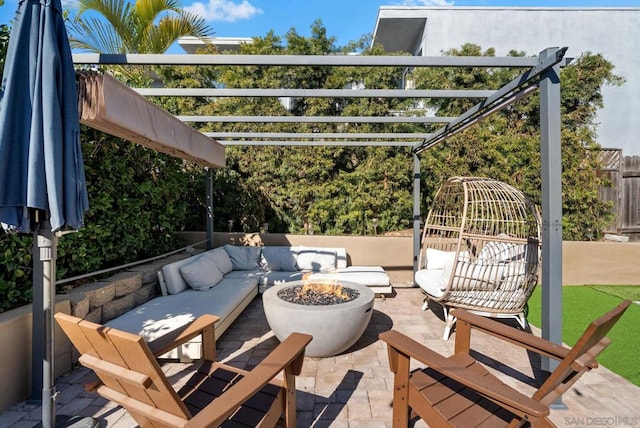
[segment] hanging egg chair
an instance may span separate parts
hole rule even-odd
[[[425,302],[422,309],[426,311],[430,300],[443,306],[446,323],[444,339],[448,338],[456,319],[450,313],[451,308],[463,308],[485,316],[515,318],[524,329],[526,325],[524,309],[537,283],[540,254],[540,215],[535,205],[519,190],[507,184],[494,179],[478,177],[452,177],[441,186],[434,199],[423,228],[419,267],[415,275],[415,281],[425,294]]]

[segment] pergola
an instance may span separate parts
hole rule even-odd
[[[420,116],[409,117],[394,116],[176,116],[178,121],[195,123],[217,122],[230,123],[292,123],[297,124],[322,123],[441,123],[441,127],[434,133],[333,133],[231,132],[203,133],[212,139],[212,144],[253,146],[266,145],[290,146],[408,146],[412,148],[414,183],[413,192],[413,265],[416,272],[420,247],[420,153],[444,141],[451,136],[536,90],[540,92],[540,147],[542,166],[542,327],[542,336],[556,343],[562,343],[562,225],[560,113],[560,68],[568,62],[563,58],[567,48],[547,48],[536,57],[444,57],[331,55],[327,56],[275,55],[159,55],[75,54],[73,58],[75,64],[133,65],[270,66],[401,67],[409,69],[419,67],[497,67],[522,68],[522,74],[498,90],[386,89],[364,88],[342,89],[317,89],[167,88],[133,88],[140,96],[200,97],[389,98],[468,98],[480,101],[458,117]],[[210,243],[213,230],[212,206],[212,172],[207,181],[207,198],[209,217],[207,224],[207,235]],[[544,359],[542,368],[550,372],[555,366],[555,361]]]

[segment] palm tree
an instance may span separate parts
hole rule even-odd
[[[204,19],[193,13],[183,10],[177,0],[135,0],[135,4],[125,0],[78,0],[76,15],[68,21],[68,32],[72,49],[96,53],[135,54],[144,54],[163,53],[182,36],[193,36],[203,38],[211,36],[213,32]]]

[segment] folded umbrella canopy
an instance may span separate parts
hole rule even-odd
[[[107,133],[139,144],[146,147],[208,167],[218,168],[225,166],[224,146],[181,121],[171,114],[156,105],[132,89],[108,75],[87,71],[82,71],[77,74],[78,86],[78,109],[81,123]]]
[[[20,0],[9,42],[0,97],[0,221],[7,231],[33,232],[39,249],[34,256],[34,350],[44,347],[42,361],[43,427],[53,426],[55,418],[53,375],[53,305],[55,294],[55,265],[57,238],[54,232],[65,229],[77,229],[83,225],[83,213],[89,208],[79,136],[80,132],[76,83],[71,54],[63,19],[60,0]]]
[[[33,232],[34,222],[30,215],[34,208],[48,213],[53,231],[65,228],[77,229],[82,226],[84,213],[88,204],[79,137],[80,129],[77,107],[77,91],[72,59],[61,11],[60,0],[43,1],[21,0],[14,22],[6,57],[0,105],[0,221],[22,232]]]

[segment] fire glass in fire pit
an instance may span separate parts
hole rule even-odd
[[[319,283],[313,282],[304,282],[299,286],[283,288],[277,294],[279,298],[291,303],[306,305],[331,305],[343,303],[351,301],[358,297],[360,294],[357,290],[348,287],[344,287],[340,284],[329,283],[323,282]]]
[[[262,296],[264,309],[268,324],[278,339],[282,341],[295,331],[312,335],[313,339],[306,349],[305,355],[311,357],[325,357],[338,354],[346,350],[362,336],[371,318],[375,293],[366,286],[348,281],[340,281],[340,283],[326,283],[295,281],[272,287],[265,291]]]

